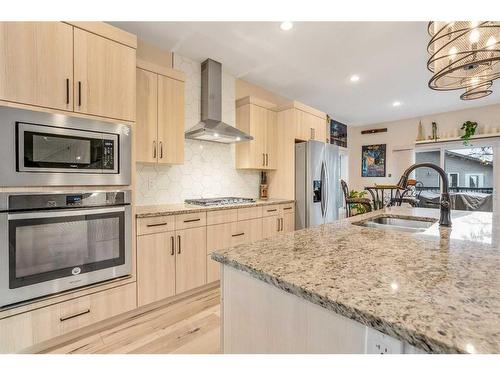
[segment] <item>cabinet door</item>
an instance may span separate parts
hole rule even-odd
[[[278,234],[278,230],[280,225],[279,220],[279,216],[270,216],[268,217],[264,217],[262,220],[262,238],[267,238],[272,237]]]
[[[295,216],[293,211],[289,212],[285,211],[284,212],[282,216],[282,228],[283,226],[282,232],[293,232],[295,229]]]
[[[221,263],[215,261],[211,259],[211,254],[207,256],[207,284],[213,282],[220,280],[220,269]]]
[[[206,227],[199,227],[176,231],[177,250],[176,259],[176,294],[204,285],[206,282],[206,263],[207,259],[206,246]]]
[[[0,22],[0,99],[15,102],[71,111],[73,110],[73,27],[60,22]]]
[[[314,134],[315,140],[321,141],[322,142],[326,142],[326,119],[314,116]]]
[[[137,69],[137,102],[136,125],[135,139],[136,147],[136,161],[141,162],[156,162],[158,154],[157,149],[157,122],[158,100],[158,75],[154,73],[141,69]]]
[[[250,143],[250,153],[253,167],[259,169],[264,169],[266,162],[265,156],[266,150],[266,146],[267,135],[266,133],[268,117],[267,119],[268,110],[264,108],[254,105],[250,105],[250,134],[255,138]]]
[[[131,121],[135,121],[136,97],[136,50],[132,48],[80,29],[74,28],[74,79],[75,111],[93,115]]]
[[[277,113],[268,109],[267,113],[266,136],[266,169],[277,169],[277,164],[276,159],[277,157],[276,153],[277,147]]]
[[[241,238],[242,238],[240,243],[251,243],[262,239],[262,218],[253,219],[237,222],[237,233],[245,233]],[[231,246],[237,246],[236,245]]]
[[[166,298],[175,294],[176,270],[175,243],[175,231],[139,236],[137,238],[137,275],[138,305],[141,306]]]
[[[184,82],[172,79],[158,74],[158,163],[181,164],[184,160]]]

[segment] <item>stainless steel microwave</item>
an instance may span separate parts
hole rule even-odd
[[[83,118],[18,109],[0,107],[0,125],[4,132],[0,137],[0,153],[3,163],[0,163],[0,186],[48,186],[87,185],[129,185],[131,172],[131,130],[128,124],[111,123]]]

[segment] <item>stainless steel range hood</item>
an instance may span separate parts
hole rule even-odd
[[[221,118],[222,106],[222,65],[214,60],[208,59],[201,64],[201,117],[202,121],[187,131],[185,133],[185,138],[223,143],[233,143],[253,140],[252,136],[248,135],[240,130],[223,122]]]

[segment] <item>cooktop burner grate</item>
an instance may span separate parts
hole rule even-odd
[[[252,203],[256,201],[252,198],[230,197],[222,197],[220,198],[194,199],[189,199],[185,200],[186,204],[205,206],[228,205],[235,204],[239,204]]]

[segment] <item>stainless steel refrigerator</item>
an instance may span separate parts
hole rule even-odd
[[[308,141],[295,144],[295,196],[296,202],[295,229],[300,229],[331,222],[337,220],[339,215],[339,208],[342,204],[341,196],[340,177],[340,159],[339,146],[316,141]]]

